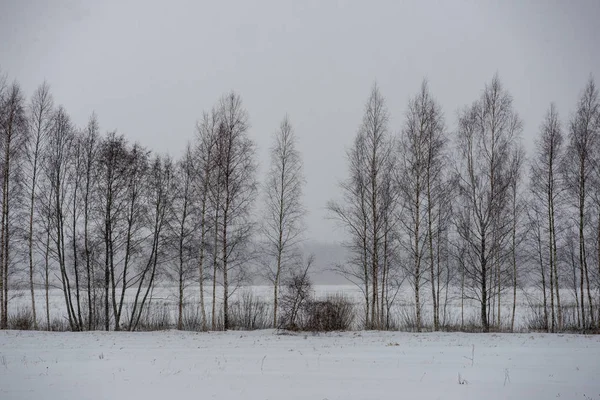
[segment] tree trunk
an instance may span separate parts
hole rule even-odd
[[[513,213],[512,240],[512,255],[513,277],[513,301],[511,321],[511,332],[514,332],[515,315],[516,311],[517,293],[517,273],[516,250],[516,190],[513,199],[513,206],[514,204]]]
[[[486,247],[485,234],[482,234],[481,239],[481,253],[480,257],[481,269],[481,318],[483,330],[485,332],[489,332],[489,326],[487,312],[487,303],[488,299],[487,292],[487,260],[485,256]]]
[[[199,276],[199,304],[202,321],[202,330],[207,331],[207,326],[206,313],[204,299],[204,263],[205,251],[206,229],[206,209],[208,185],[208,172],[206,172],[204,178],[204,188],[202,196],[201,217],[201,236],[199,252],[198,270]]]
[[[562,330],[563,324],[563,320],[561,304],[560,299],[560,283],[557,266],[558,262],[557,251],[557,243],[555,226],[554,203],[552,199],[551,206],[551,215],[552,235],[553,243],[552,243],[554,275],[556,292],[556,303],[558,315],[558,328]]]
[[[28,243],[29,257],[29,278],[31,299],[32,315],[35,330],[38,329],[36,309],[34,285],[34,272],[33,249],[33,224],[34,214],[35,192],[37,173],[38,145],[36,145],[32,175],[32,186],[30,199]]]
[[[72,240],[73,260],[73,264],[75,276],[75,286],[76,298],[77,312],[78,324],[79,330],[83,330],[83,321],[81,311],[80,288],[79,268],[78,257],[79,257],[77,249],[77,206],[78,179],[80,178],[75,178],[76,180],[74,187],[73,198],[73,218],[72,222],[73,236]],[[80,171],[76,171],[77,174]]]
[[[213,270],[212,293],[212,330],[216,330],[216,289],[217,283],[218,261],[218,251],[219,253],[218,244],[218,231],[219,213],[218,208],[219,206],[218,201],[215,207],[215,229],[214,233],[213,256]]]
[[[432,205],[431,203],[430,172],[428,167],[427,172],[428,177],[427,182],[427,200],[428,204],[427,208],[428,218],[428,246],[430,262],[430,275],[432,295],[433,311],[433,327],[434,331],[439,331],[439,307],[436,289],[435,280],[434,261],[433,240]]]
[[[538,227],[538,254],[539,260],[540,270],[542,281],[543,306],[544,316],[544,327],[547,332],[549,328],[548,316],[547,301],[546,283],[545,274],[545,268],[543,260],[543,256],[541,236],[541,231]]]

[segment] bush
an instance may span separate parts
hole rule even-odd
[[[296,273],[287,279],[283,288],[279,302],[280,310],[280,318],[278,327],[284,329],[295,331],[302,330],[305,323],[308,305],[312,300],[312,283],[307,273],[308,268],[302,273]]]
[[[70,330],[70,328],[67,320],[63,318],[60,318],[56,317],[51,320],[49,329],[50,331],[63,332]]]
[[[15,330],[30,330],[34,329],[34,322],[32,312],[29,308],[20,308],[16,313],[9,316],[8,319],[8,328]]]
[[[350,300],[345,295],[330,295],[323,301],[312,301],[308,303],[308,314],[306,320],[306,324],[302,329],[316,332],[341,331],[350,330],[355,317],[354,306]]]

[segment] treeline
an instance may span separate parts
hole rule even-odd
[[[55,105],[48,85],[43,83],[27,101],[18,83],[0,77],[0,111],[2,202],[0,238],[0,327],[7,328],[12,289],[27,288],[34,328],[52,328],[50,291],[59,288],[70,330],[137,330],[160,282],[177,287],[177,328],[182,329],[185,307],[197,308],[202,330],[230,328],[231,298],[258,273],[273,284],[272,324],[275,328],[296,325],[298,310],[306,295],[308,269],[314,260],[300,251],[304,235],[303,162],[292,125],[286,115],[273,137],[268,173],[259,183],[254,142],[248,137],[249,117],[238,94],[228,93],[201,115],[193,138],[177,160],[154,152],[116,132],[102,134],[97,117],[93,113],[86,127],[75,127],[64,107]],[[370,329],[393,329],[399,292],[409,284],[414,300],[414,329],[445,329],[448,300],[453,297],[461,302],[461,328],[465,326],[464,302],[477,302],[481,329],[514,329],[517,295],[534,286],[540,293],[540,329],[558,331],[566,329],[591,330],[600,325],[600,102],[594,81],[590,78],[569,120],[562,122],[552,103],[537,135],[534,153],[527,159],[521,140],[524,127],[508,93],[496,75],[473,103],[459,110],[457,123],[450,128],[426,81],[410,101],[398,134],[389,125],[389,112],[378,86],[374,86],[365,107],[363,119],[347,156],[349,175],[340,185],[341,198],[328,204],[329,213],[345,230],[350,258],[334,268],[361,289],[364,297],[361,325]],[[199,295],[193,305],[188,302],[190,288]],[[35,302],[41,290],[45,304]],[[45,312],[45,321],[38,317],[40,306]]]
[[[538,130],[534,151],[527,160],[521,140],[523,124],[509,94],[496,75],[473,103],[459,110],[456,127],[448,128],[441,108],[424,81],[419,92],[410,100],[400,132],[392,135],[388,122],[389,114],[379,89],[375,86],[365,108],[365,114],[353,146],[348,152],[349,176],[341,185],[344,200],[328,204],[332,215],[351,234],[347,246],[354,255],[351,261],[337,268],[361,287],[364,295],[364,319],[366,326],[378,329],[390,327],[390,310],[403,281],[407,280],[414,293],[414,328],[421,331],[424,296],[431,305],[432,329],[440,329],[451,289],[457,289],[461,307],[461,327],[464,327],[464,301],[474,301],[480,309],[480,326],[486,333],[491,329],[514,330],[518,291],[537,287],[541,295],[539,322],[535,328],[553,331],[565,329],[593,330],[599,326],[600,309],[597,296],[600,284],[600,105],[594,80],[589,80],[568,122],[562,122],[554,105],[550,104],[547,113]],[[568,325],[563,317],[566,309],[572,312]],[[508,321],[502,317],[508,305]]]

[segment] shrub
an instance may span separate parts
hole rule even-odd
[[[279,302],[280,312],[279,328],[295,331],[296,330],[302,330],[305,323],[308,305],[312,300],[312,283],[307,273],[308,269],[300,273],[296,273],[287,279],[283,288]]]
[[[63,332],[70,330],[70,328],[67,320],[68,319],[55,317],[51,320],[49,329],[50,331]]]
[[[9,329],[20,330],[30,330],[34,329],[34,322],[32,312],[29,308],[20,308],[16,313],[9,316],[8,319],[8,325]]]
[[[302,329],[316,332],[341,331],[349,330],[355,318],[354,305],[346,296],[338,294],[329,296],[325,300],[321,301],[312,300],[308,305],[308,314],[306,320],[306,325]]]

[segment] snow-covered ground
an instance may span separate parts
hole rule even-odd
[[[14,331],[0,331],[0,400],[34,399],[57,400],[108,399],[281,399],[486,399],[600,399],[600,336],[531,334],[488,334],[436,333],[418,334],[383,332],[356,332],[315,335],[284,335],[269,330],[252,332],[200,333],[168,331],[160,332],[117,333],[113,332],[57,333]]]

